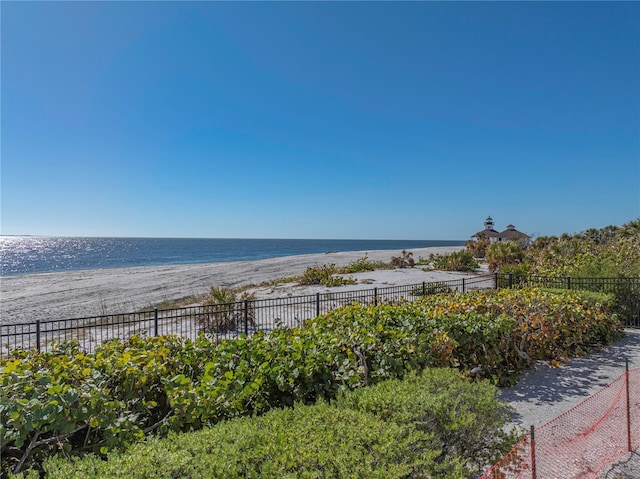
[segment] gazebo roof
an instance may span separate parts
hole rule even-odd
[[[500,233],[499,236],[506,239],[527,239],[531,237],[521,232],[517,231],[513,225],[508,225],[512,228],[509,228]]]
[[[474,237],[479,237],[484,236],[492,238],[497,238],[501,236],[499,232],[494,229],[485,229],[483,230],[478,232],[471,236]]]
[[[513,224],[507,224],[507,229],[501,232],[497,231],[493,228],[494,224],[493,220],[490,215],[485,221],[485,229],[476,233],[470,237],[477,238],[485,237],[499,240],[527,240],[531,237],[517,230]]]

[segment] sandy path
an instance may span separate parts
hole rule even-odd
[[[626,329],[624,337],[599,352],[580,357],[571,358],[569,363],[556,368],[551,367],[547,362],[539,361],[535,363],[534,367],[523,372],[516,387],[501,389],[501,398],[516,408],[513,421],[527,428],[532,425],[538,427],[553,419],[600,390],[624,373],[625,369],[625,359],[629,360],[629,369],[640,368],[640,329]]]
[[[63,319],[133,311],[164,301],[178,299],[205,293],[213,286],[236,287],[266,282],[288,276],[300,275],[308,266],[327,264],[345,265],[362,257],[365,251],[292,256],[254,261],[108,269],[26,275],[0,278],[0,323],[7,324]],[[415,258],[428,257],[430,253],[443,254],[462,249],[462,247],[431,247],[411,250]],[[370,261],[389,261],[392,256],[398,256],[400,252],[391,250],[367,251]],[[398,275],[398,281],[415,282]]]
[[[537,428],[569,410],[605,387],[625,372],[625,359],[629,361],[629,369],[640,368],[640,329],[627,329],[623,338],[599,352],[571,359],[569,363],[558,368],[551,368],[547,362],[536,362],[535,366],[523,373],[517,386],[500,390],[500,398],[512,405],[516,409],[512,419],[514,423],[527,429],[532,425]],[[599,478],[636,479],[640,478],[640,453],[636,451],[615,465],[605,467]],[[595,408],[592,413],[596,419],[605,412]]]

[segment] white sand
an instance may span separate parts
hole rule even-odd
[[[241,262],[93,270],[8,277],[0,278],[0,323],[5,324],[98,315],[107,312],[112,313],[133,311],[164,301],[206,293],[211,286],[240,287],[301,274],[309,266],[327,264],[345,265],[362,257],[365,252],[334,253],[306,255]],[[639,331],[628,331],[624,339],[596,354],[574,359],[567,365],[554,369],[541,362],[524,374],[516,387],[501,390],[501,397],[515,408],[513,423],[525,427],[532,425],[539,426],[559,415],[615,379],[624,369],[624,358],[629,359],[631,367],[640,367],[640,347],[638,343]],[[340,291],[348,289],[363,289],[457,279],[471,275],[436,271],[426,272],[417,267],[410,269],[369,272],[350,275],[359,281],[357,285],[341,287]],[[252,288],[258,298],[304,295],[329,290],[323,287],[304,287],[293,284]],[[640,455],[636,453],[613,469],[607,467],[601,477],[639,477]],[[415,259],[433,254],[443,254],[462,249],[462,247],[436,247],[412,250]],[[368,251],[368,258],[373,261],[387,261],[399,251]]]
[[[91,270],[4,277],[0,279],[0,323],[9,324],[93,316],[108,313],[121,313],[139,310],[164,301],[204,294],[213,286],[232,288],[258,284],[289,276],[300,275],[310,266],[328,264],[345,265],[363,257],[365,251],[292,256],[254,261]],[[449,279],[456,279],[466,275],[440,272],[424,272],[420,267],[409,270],[382,271],[353,275],[361,280],[372,280],[358,284],[356,289],[362,289]],[[307,294],[309,290],[296,289],[293,284],[285,288],[259,289],[258,297],[274,297]],[[427,258],[431,253],[444,254],[459,250],[464,247],[434,247],[411,250],[416,260],[421,257]],[[390,261],[391,256],[399,256],[401,252],[390,250],[366,251],[370,261]]]

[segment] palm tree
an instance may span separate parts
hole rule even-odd
[[[486,254],[486,258],[488,265],[490,271],[495,272],[507,265],[516,265],[521,263],[524,259],[524,249],[521,243],[517,241],[504,241],[502,242],[497,242],[490,245]]]
[[[631,237],[640,235],[640,218],[637,219],[624,224],[619,230],[619,234],[623,237]]]

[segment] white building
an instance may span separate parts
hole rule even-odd
[[[513,224],[509,224],[505,230],[501,232],[499,232],[494,228],[495,224],[493,219],[489,216],[484,223],[484,230],[478,232],[473,235],[472,238],[478,239],[482,237],[488,237],[491,243],[501,241],[516,240],[528,244],[531,237],[517,230]]]

